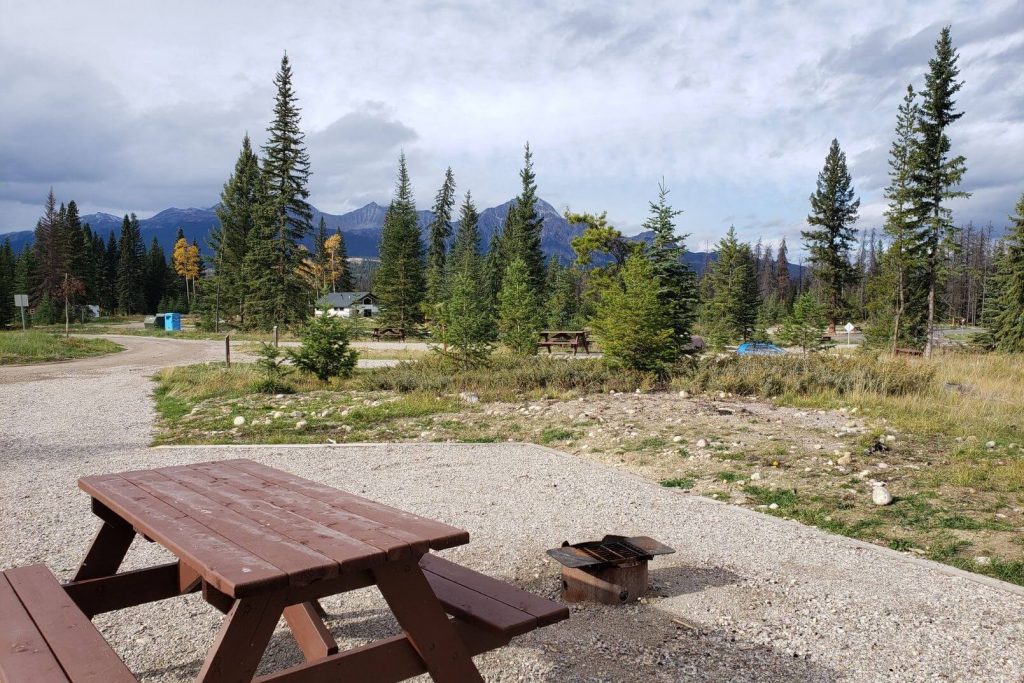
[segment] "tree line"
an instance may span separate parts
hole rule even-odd
[[[372,289],[380,299],[383,326],[429,331],[443,351],[470,362],[485,356],[499,340],[517,352],[534,353],[539,329],[596,329],[611,347],[642,349],[656,367],[690,349],[690,332],[699,331],[714,346],[771,336],[811,349],[843,320],[862,321],[867,343],[884,348],[914,347],[931,353],[940,320],[964,321],[987,326],[989,346],[1018,351],[1024,346],[1019,320],[1022,309],[1021,204],[1006,236],[995,240],[992,227],[954,226],[949,201],[968,194],[958,189],[966,172],[965,158],[953,155],[948,129],[962,116],[954,99],[960,88],[958,57],[948,26],[941,30],[921,88],[909,85],[896,113],[884,226],[869,231],[856,229],[860,204],[840,141],[832,140],[809,202],[807,229],[800,234],[808,265],[791,273],[788,244],[743,243],[733,227],[717,243],[699,278],[682,261],[686,236],[675,234],[677,211],[668,202],[669,189],[662,183],[644,226],[654,236],[648,245],[622,235],[602,214],[565,212],[567,220],[584,228],[571,242],[577,258],[571,264],[545,258],[541,245],[543,218],[536,210],[537,182],[530,145],[525,146],[519,189],[502,226],[487,245],[480,244],[477,209],[468,190],[457,207],[456,177],[449,167],[434,198],[431,223],[423,240],[404,152],[399,158],[395,191],[386,213]],[[324,292],[352,290],[354,278],[340,230],[330,235],[322,218],[314,233],[308,195],[310,166],[287,54],[277,71],[274,115],[259,155],[247,136],[219,199],[219,226],[209,235],[210,258],[200,260],[198,245],[178,240],[169,266],[157,244],[142,248],[136,217],[126,215],[119,238],[103,240],[79,223],[74,201],[57,209],[52,193],[37,228],[35,247],[17,257],[0,247],[0,289],[30,291],[37,309],[67,299],[68,280],[82,282],[79,297],[123,313],[148,312],[167,305],[200,313],[208,323],[222,320],[243,328],[295,327],[310,316]],[[11,321],[10,296],[3,296],[0,322]],[[312,251],[301,244],[312,233]]]

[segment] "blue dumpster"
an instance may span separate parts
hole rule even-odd
[[[165,331],[181,331],[181,313],[164,313],[164,327]]]

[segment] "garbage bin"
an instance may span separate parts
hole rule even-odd
[[[144,320],[144,328],[152,328],[156,327],[156,316],[146,316]],[[162,328],[162,319],[161,321],[160,328]]]
[[[167,331],[181,331],[181,313],[166,313],[164,316],[164,329]]]

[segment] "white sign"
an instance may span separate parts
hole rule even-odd
[[[844,328],[845,330],[848,334],[850,333],[855,329],[853,324],[851,322],[847,322]]]
[[[29,307],[28,294],[14,294],[14,305],[18,307]]]

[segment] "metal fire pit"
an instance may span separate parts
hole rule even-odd
[[[607,534],[601,541],[584,542],[571,545],[566,541],[560,548],[551,549],[546,552],[562,564],[562,598],[568,602],[595,601],[607,604],[619,604],[638,599],[647,593],[648,587],[648,562],[656,555],[675,553],[673,549],[645,536],[627,537]]]

